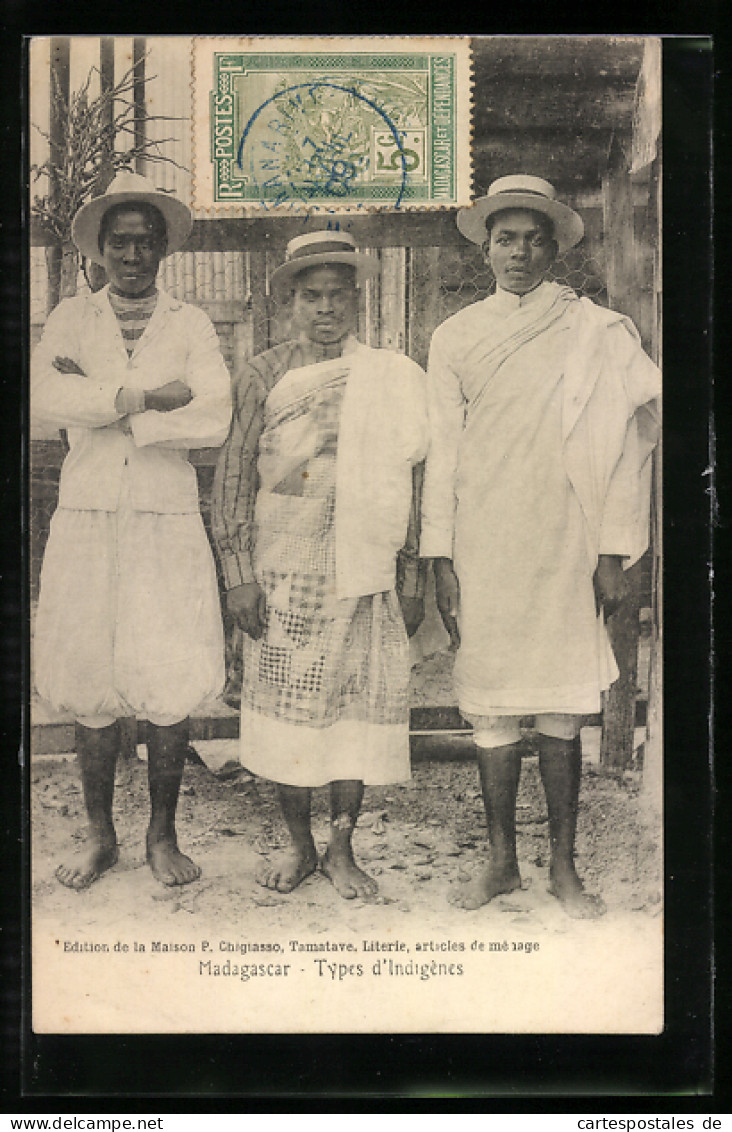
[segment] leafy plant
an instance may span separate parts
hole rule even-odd
[[[49,308],[53,307],[59,299],[75,292],[78,267],[78,254],[71,240],[71,226],[74,215],[85,202],[104,191],[117,172],[130,166],[142,156],[146,162],[171,164],[179,168],[185,168],[164,152],[162,146],[174,138],[150,139],[144,127],[153,122],[182,120],[160,115],[152,115],[134,102],[138,63],[127,71],[114,85],[106,87],[100,82],[100,93],[92,97],[90,90],[95,74],[101,78],[99,68],[92,67],[82,85],[67,97],[60,86],[55,72],[51,72],[52,117],[60,124],[58,140],[37,126],[33,127],[50,143],[50,155],[43,163],[32,165],[30,170],[34,183],[48,177],[48,192],[32,196],[31,214],[36,217],[56,248],[61,248],[61,266],[54,271],[49,257]],[[120,149],[120,139],[131,139],[129,148]],[[156,76],[150,76],[143,79],[145,85]]]

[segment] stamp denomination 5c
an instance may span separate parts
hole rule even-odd
[[[452,207],[469,203],[471,187],[471,84],[469,39],[463,37],[272,39],[194,38],[192,50],[193,128],[193,207],[197,211],[237,214],[262,212],[325,211]]]

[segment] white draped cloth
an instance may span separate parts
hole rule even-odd
[[[627,319],[578,298],[568,289],[546,282],[523,298],[502,291],[458,313],[435,331],[430,355],[428,389],[432,439],[425,475],[421,551],[424,556],[453,558],[460,585],[460,646],[454,670],[459,706],[468,717],[549,713],[585,714],[600,711],[600,695],[618,675],[602,616],[597,615],[592,580],[599,553],[622,556],[627,567],[647,546],[648,482],[659,377]]]

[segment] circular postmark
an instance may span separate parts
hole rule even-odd
[[[265,100],[250,116],[242,131],[236,161],[243,174],[253,179],[263,206],[270,208],[285,206],[332,210],[337,206],[363,207],[363,199],[373,195],[369,187],[377,164],[380,176],[379,190],[385,205],[398,208],[403,198],[409,174],[416,156],[386,110],[354,85],[323,78],[286,86]]]

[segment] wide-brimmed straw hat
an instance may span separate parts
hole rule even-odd
[[[166,255],[180,249],[187,239],[192,227],[192,216],[187,206],[175,197],[157,190],[150,180],[138,174],[128,171],[122,171],[116,175],[104,194],[89,201],[81,207],[75,216],[72,225],[72,239],[83,256],[96,263],[103,264],[103,258],[98,245],[99,231],[103,214],[116,205],[127,203],[133,204],[145,202],[157,208],[164,217],[167,231]]]
[[[544,214],[553,222],[554,236],[561,254],[579,242],[584,234],[584,224],[581,216],[568,206],[556,199],[556,191],[551,183],[539,177],[522,174],[501,177],[491,184],[486,195],[458,212],[457,225],[461,233],[474,243],[482,246],[486,239],[486,221],[489,216],[500,211],[515,209],[527,209]]]
[[[331,230],[318,230],[294,238],[287,244],[285,262],[276,269],[271,276],[270,287],[273,294],[280,298],[287,294],[295,277],[303,271],[314,267],[335,264],[343,264],[355,268],[358,283],[378,274],[380,262],[374,257],[358,252],[356,242],[350,234]]]

